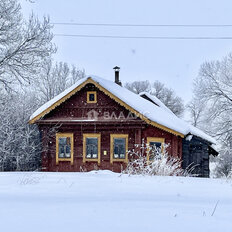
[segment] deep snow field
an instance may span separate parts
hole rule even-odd
[[[140,232],[144,231],[163,232],[167,231],[208,232],[232,232],[232,180],[197,178],[173,177],[155,177],[132,176],[122,175],[108,171],[94,171],[87,173],[26,173],[24,172],[0,173],[0,231],[9,232],[29,232],[47,232],[66,232],[105,231],[109,232],[120,231],[127,231]]]

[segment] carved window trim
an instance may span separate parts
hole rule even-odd
[[[86,161],[94,162],[98,162],[98,164],[100,164],[101,156],[100,158],[101,150],[101,134],[99,133],[90,133],[92,134],[86,133],[88,134],[83,134],[83,163],[86,163]],[[87,158],[86,155],[86,142],[87,138],[97,138],[98,140],[98,157],[96,158]]]
[[[113,164],[113,162],[123,162],[128,163],[128,134],[110,134],[110,163]],[[117,138],[125,138],[126,142],[125,147],[125,158],[121,159],[123,158],[114,158],[114,139]]]
[[[58,165],[60,161],[69,161],[73,166],[74,154],[74,140],[73,133],[56,133],[56,165]],[[71,149],[71,153],[70,157],[66,158],[63,158],[59,157],[59,138],[65,138],[63,137],[68,138],[70,138]]]
[[[96,91],[88,91],[87,94],[87,103],[97,103],[97,95]],[[90,97],[93,93],[94,97],[94,100],[92,101],[91,102]]]
[[[147,161],[150,161],[150,142],[154,142],[161,143],[161,151],[163,152],[164,145],[165,141],[165,138],[157,137],[147,137]]]

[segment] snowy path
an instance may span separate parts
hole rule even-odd
[[[213,179],[187,178],[177,177],[132,177],[124,176],[106,171],[99,172],[83,173],[0,173],[0,231],[9,232],[33,231],[66,232],[105,231],[109,232],[120,231],[163,231],[185,231],[192,232],[200,231],[220,232],[232,232],[232,181]],[[213,216],[211,216],[218,200],[219,202],[215,212]]]

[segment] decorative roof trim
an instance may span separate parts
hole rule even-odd
[[[47,114],[58,106],[62,103],[64,102],[72,96],[86,85],[86,84],[91,83],[90,80],[90,78],[87,79],[87,80],[82,83],[70,92],[53,104],[49,107],[43,111],[38,115],[30,120],[29,123],[32,124],[34,123]]]
[[[54,109],[62,103],[72,96],[77,92],[81,90],[85,85],[90,83],[95,85],[96,87],[118,103],[122,106],[126,108],[128,110],[133,113],[147,123],[158,128],[180,137],[184,138],[184,134],[178,132],[167,127],[152,121],[136,110],[134,109],[126,103],[114,95],[109,91],[100,85],[100,84],[93,80],[92,80],[90,76],[88,79],[78,86],[73,90],[56,102],[38,115],[29,121],[30,125],[34,123],[42,117],[49,113],[50,111]]]

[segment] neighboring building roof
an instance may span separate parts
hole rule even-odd
[[[169,110],[165,109],[166,106],[159,100],[159,104],[156,97],[156,101],[159,106],[158,106],[134,93],[125,88],[120,86],[114,82],[95,76],[90,77],[81,79],[69,88],[49,101],[43,105],[38,109],[31,115],[29,123],[34,123],[73,95],[86,85],[86,84],[91,83],[93,84],[107,95],[139,117],[146,122],[163,130],[179,136],[184,137],[185,135],[192,134],[200,137],[211,143],[217,143],[214,139],[206,134],[202,131],[190,125],[184,121],[180,119],[168,109]]]
[[[150,94],[151,93],[145,92],[141,92],[139,95],[142,97],[146,96],[148,98],[155,104],[160,107],[164,110],[172,114],[174,114],[164,103],[155,96]]]
[[[166,105],[155,96],[150,94],[151,93],[146,92],[142,92],[139,94],[142,98],[142,96],[145,96],[151,100],[157,106],[158,106],[164,110],[168,113],[169,113],[174,116],[177,117]],[[215,139],[210,136],[209,136],[199,129],[193,126],[188,124],[189,130],[189,134],[192,134],[199,137],[203,138],[208,141],[214,144],[216,144],[216,143]],[[183,122],[187,124],[187,122],[183,121]]]

